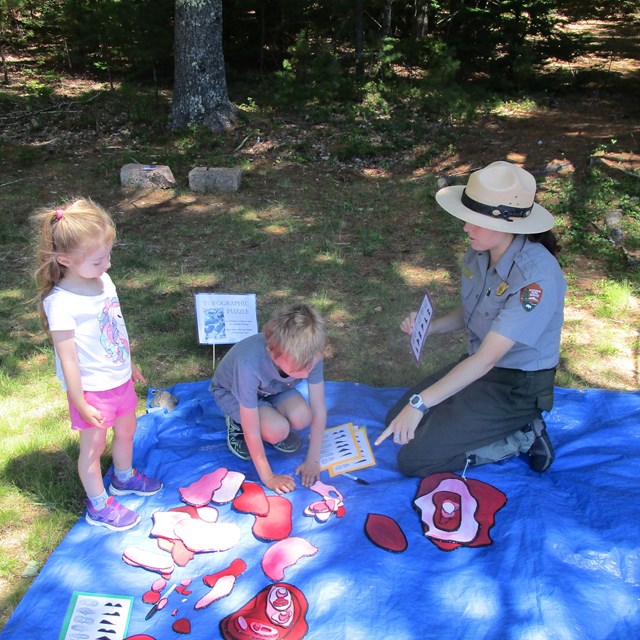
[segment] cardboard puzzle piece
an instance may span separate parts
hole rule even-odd
[[[227,640],[254,640],[258,638],[267,638],[271,640],[299,640],[305,636],[308,630],[308,625],[305,617],[308,610],[308,603],[303,593],[293,585],[285,583],[278,583],[263,589],[253,598],[237,611],[224,618],[220,623],[220,630],[223,638]]]
[[[292,529],[292,506],[290,501],[281,496],[268,496],[269,511],[266,516],[256,516],[252,530],[255,537],[262,540],[269,541],[280,540],[288,537]]]
[[[408,545],[405,534],[395,520],[386,515],[370,513],[367,516],[365,523],[365,533],[372,543],[385,550],[398,553],[406,550]]]
[[[445,472],[430,475],[422,479],[413,505],[420,514],[424,533],[440,549],[448,551],[464,546],[474,547],[487,546],[493,543],[489,533],[495,522],[495,515],[507,502],[506,495],[493,486],[475,479],[464,478],[453,473]]]
[[[263,557],[262,562],[262,567],[265,574],[269,579],[275,582],[284,579],[284,575],[285,569],[297,563],[299,559],[305,556],[314,556],[319,549],[303,538],[294,536],[279,541],[268,548]]]

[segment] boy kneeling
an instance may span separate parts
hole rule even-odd
[[[305,486],[311,486],[320,477],[320,455],[326,420],[323,371],[323,358],[327,341],[326,323],[320,313],[311,305],[300,303],[289,306],[272,317],[264,327],[264,332],[246,338],[232,347],[218,365],[212,379],[210,388],[218,405],[226,415],[228,445],[233,454],[244,460],[252,460],[262,483],[279,494],[291,491],[296,487],[293,477],[273,473],[267,459],[263,440],[281,452],[290,453],[297,451],[302,443],[297,432],[310,424],[310,441],[306,460],[295,469]],[[304,379],[308,381],[309,405],[295,387]]]

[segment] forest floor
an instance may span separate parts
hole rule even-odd
[[[247,201],[265,199],[277,202],[279,185],[285,185],[292,207],[303,209],[315,200],[316,206],[326,208],[324,184],[376,189],[382,184],[416,184],[415,198],[400,192],[394,215],[398,221],[397,234],[402,235],[402,220],[414,219],[417,211],[424,208],[424,189],[429,179],[440,178],[450,183],[465,180],[469,173],[499,158],[521,165],[538,177],[541,200],[555,177],[580,180],[595,162],[615,174],[640,172],[640,103],[636,89],[640,86],[640,46],[633,36],[633,25],[588,21],[572,26],[606,45],[597,55],[586,55],[563,67],[573,73],[592,72],[595,79],[591,84],[557,94],[543,101],[511,100],[468,123],[434,122],[433,137],[415,140],[408,149],[371,157],[337,160],[343,125],[340,121],[311,123],[303,115],[292,114],[253,118],[251,114],[231,133],[226,143],[232,161],[246,168],[242,191]],[[6,123],[1,139],[24,150],[0,161],[1,174],[30,182],[33,205],[52,200],[66,192],[87,193],[110,209],[120,211],[133,234],[144,234],[150,216],[171,217],[193,225],[196,215],[211,205],[211,199],[189,193],[185,171],[176,174],[178,189],[152,191],[132,197],[114,188],[119,170],[118,160],[125,152],[132,161],[165,163],[168,150],[153,144],[141,145],[132,134],[128,114],[100,119],[101,99],[106,85],[84,77],[63,76],[54,88],[53,107],[39,111],[0,113],[0,124]],[[637,299],[633,298],[624,318],[616,318],[609,334],[617,345],[606,358],[592,358],[578,368],[585,374],[577,377],[575,385],[636,389],[640,383],[639,340],[640,311]],[[591,336],[603,333],[602,321],[592,310],[600,285],[607,276],[604,262],[584,256],[572,270],[565,329],[565,343],[584,345]],[[2,90],[12,92],[28,85],[29,60],[16,57],[9,60],[13,83]],[[27,178],[21,164],[27,149],[41,160]],[[388,256],[383,246],[376,249],[376,257],[384,263],[395,259],[396,243],[389,243]],[[337,380],[350,374],[349,366],[336,356],[332,372]],[[407,224],[405,238],[398,239],[402,246],[411,247],[411,226]],[[224,210],[233,202],[223,195],[213,205]],[[431,256],[431,262],[447,261],[448,247],[442,246],[443,256]],[[135,212],[145,211],[136,231]],[[360,268],[363,272],[371,267],[366,255]],[[90,100],[73,99],[96,92]],[[292,244],[304,241],[292,235]]]

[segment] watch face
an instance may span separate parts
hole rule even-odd
[[[419,394],[415,394],[410,398],[409,403],[412,407],[417,409],[425,413],[428,409],[424,402]]]

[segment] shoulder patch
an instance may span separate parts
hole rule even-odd
[[[524,310],[528,312],[533,310],[538,305],[541,300],[543,291],[540,285],[534,282],[520,289],[520,302]]]

